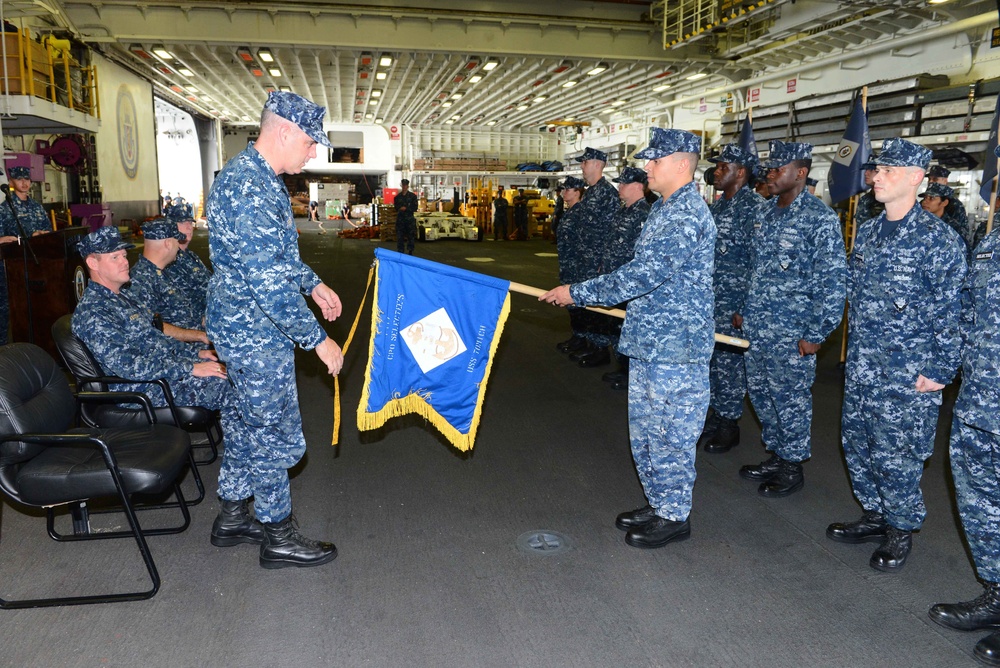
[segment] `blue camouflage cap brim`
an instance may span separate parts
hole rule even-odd
[[[929,184],[924,192],[920,194],[921,198],[930,196],[950,199],[954,198],[954,189],[944,184],[936,183]]]
[[[709,162],[716,163],[724,162],[728,163],[741,165],[751,170],[760,163],[757,157],[737,144],[732,143],[725,146],[719,155],[708,159]]]
[[[588,160],[598,160],[607,163],[607,154],[604,152],[590,147],[586,147],[584,153],[576,160],[579,162],[584,162]]]
[[[161,217],[145,222],[141,227],[144,239],[151,241],[162,240],[172,238],[179,240],[185,240],[186,236],[178,230],[175,220]]]
[[[265,108],[279,116],[294,123],[311,138],[318,143],[327,147],[333,147],[323,128],[323,121],[326,109],[305,98],[290,92],[280,91],[271,91],[265,103]]]
[[[11,179],[31,179],[30,168],[22,166],[8,167],[8,177]]]
[[[620,175],[612,179],[612,182],[623,184],[636,183],[647,184],[648,180],[645,171],[636,167],[629,166],[622,170]]]
[[[567,176],[561,185],[565,189],[569,188],[576,189],[586,189],[586,184],[584,180],[578,177],[572,176]]]
[[[772,140],[769,145],[769,156],[762,164],[765,169],[778,169],[794,161],[803,160],[812,160],[812,144],[804,142],[785,142],[778,140]]]
[[[81,256],[85,258],[92,254],[106,254],[134,248],[135,245],[122,241],[118,228],[114,226],[104,226],[80,238],[77,242],[77,248]]]

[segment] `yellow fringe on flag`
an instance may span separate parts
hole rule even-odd
[[[356,331],[367,297],[368,292],[371,286],[373,277],[375,274],[375,264],[370,268],[365,291],[346,341],[341,351],[343,356],[346,360],[347,353]],[[339,435],[341,419],[341,408],[340,395],[339,374],[335,378],[334,413],[334,424],[331,445],[337,445],[339,441]]]
[[[370,413],[365,410],[370,397],[369,388],[371,380],[371,363],[366,367],[364,387],[358,409],[358,429],[364,431],[376,429],[384,425],[389,419],[413,413],[422,416],[443,434],[448,441],[458,449],[464,452],[472,449],[481,416],[482,404],[496,352],[510,309],[510,297],[509,292],[505,298],[498,320],[490,348],[489,359],[482,381],[479,385],[476,406],[468,434],[463,434],[445,420],[427,401],[419,391],[412,392],[406,396],[394,398],[378,411]],[[373,300],[371,338],[369,348],[369,362],[373,354],[378,326],[382,323],[378,308],[379,281],[377,277],[378,260],[375,261],[376,283]]]

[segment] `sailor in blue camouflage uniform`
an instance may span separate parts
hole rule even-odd
[[[615,215],[622,205],[617,189],[604,177],[603,172],[607,162],[607,153],[587,146],[579,159],[583,178],[587,187],[577,213],[582,223],[579,229],[582,236],[577,251],[571,261],[577,264],[584,280],[607,272],[602,271],[602,262],[608,247],[612,242],[612,233]],[[584,349],[570,355],[570,359],[583,367],[594,367],[610,363],[609,347],[615,319],[605,315],[581,310],[579,316],[586,345]]]
[[[409,179],[401,179],[401,190],[395,197],[393,205],[396,213],[397,252],[413,255],[417,233],[415,215],[419,207],[419,200],[416,195],[409,190]]]
[[[586,189],[586,183],[576,176],[568,176],[561,185],[564,208],[557,236],[558,276],[560,283],[566,284],[582,281],[589,277],[581,271],[579,263],[575,261],[583,250],[584,236],[581,230],[586,221],[580,204]],[[557,350],[565,354],[573,354],[587,351],[586,327],[587,321],[583,309],[572,307],[568,309],[572,337],[555,345]]]
[[[203,330],[204,311],[199,311],[189,295],[177,286],[171,275],[170,270],[175,262],[179,248],[179,243],[185,236],[179,232],[176,223],[160,217],[144,223],[141,227],[144,239],[143,253],[131,270],[131,285],[129,291],[133,299],[153,313],[158,314],[164,323],[191,330]]]
[[[316,157],[316,145],[331,146],[322,126],[325,109],[291,92],[271,92],[263,108],[258,139],[229,162],[217,176],[206,205],[213,276],[210,282],[207,329],[235,387],[239,416],[252,438],[238,447],[226,446],[219,477],[219,495],[224,505],[217,521],[224,525],[239,520],[238,506],[253,495],[256,515],[264,523],[265,539],[260,551],[260,565],[266,568],[319,565],[333,560],[338,552],[332,543],[312,540],[300,534],[293,520],[288,470],[300,460],[306,448],[297,396],[294,356],[296,346],[315,351],[331,375],[338,374],[343,364],[342,352],[320,325],[306,303],[305,296],[312,296],[326,320],[334,320],[341,312],[340,298],[301,260],[290,198],[281,175],[300,173],[307,161]]]
[[[31,185],[29,167],[12,167],[7,170],[11,188],[5,203],[0,201],[0,244],[15,242],[22,234],[14,216],[14,210],[25,232],[29,237],[51,232],[51,223],[42,206],[28,195]],[[4,262],[0,259],[0,346],[7,343],[9,323],[9,301]]]
[[[939,217],[959,233],[967,245],[971,248],[974,234],[970,227],[967,213],[954,188],[950,188],[954,195],[950,198],[944,211]],[[935,165],[929,168],[927,176],[928,186],[935,183],[948,186],[948,178],[951,172],[941,165]]]
[[[754,169],[760,164],[756,156],[734,142],[725,146],[718,156],[708,159],[715,164],[714,183],[715,190],[723,193],[710,207],[717,229],[713,283],[715,302],[715,332],[743,338],[743,332],[732,327],[733,314],[742,312],[750,270],[750,242],[756,211],[764,200],[749,186]],[[711,412],[697,444],[709,453],[724,453],[739,443],[740,433],[738,422],[743,412],[743,404],[747,389],[743,350],[717,342],[711,361]]]
[[[957,219],[950,210],[951,202],[956,200],[955,192],[951,187],[937,182],[931,182],[927,187],[925,191],[920,194],[922,208],[940,219],[958,233],[966,247],[966,251],[969,251],[971,242],[968,236],[967,224]]]
[[[194,220],[190,217],[183,217],[174,221],[178,230],[185,238],[179,241],[179,250],[175,261],[167,269],[167,275],[174,284],[192,303],[195,312],[201,314],[201,322],[203,322],[207,306],[208,287],[211,276],[211,272],[206,266],[198,254],[191,250],[189,246],[194,234]]]
[[[928,611],[931,619],[946,627],[968,631],[1000,628],[1000,229],[994,227],[991,232],[974,250],[962,295],[962,382],[953,413],[950,447],[950,457],[957,501],[964,531],[984,593],[973,600],[951,604],[937,604]],[[1000,632],[994,632],[977,643],[974,652],[975,657],[987,665],[1000,666]]]
[[[695,445],[709,402],[709,363],[714,343],[712,276],[716,232],[714,221],[693,180],[700,153],[701,139],[683,130],[653,128],[650,145],[635,156],[647,160],[648,187],[661,195],[643,226],[633,259],[612,272],[572,286],[563,285],[544,294],[539,299],[559,306],[629,303],[618,348],[631,358],[629,384],[629,431],[634,461],[649,505],[618,515],[615,525],[626,532],[626,542],[634,547],[655,548],[689,537],[692,490],[695,478]]]
[[[833,211],[806,190],[805,180],[811,165],[811,144],[772,140],[766,163],[768,189],[773,196],[757,210],[751,242],[751,273],[742,311],[733,317],[733,326],[742,327],[751,345],[745,356],[749,397],[762,425],[762,443],[774,455],[760,464],[743,466],[739,473],[742,478],[761,482],[757,491],[765,497],[784,497],[803,488],[802,462],[811,456],[812,386],[815,379],[816,355],[823,341],[836,329],[843,316],[846,282],[846,257],[839,221]]]
[[[193,208],[191,204],[187,203],[183,197],[177,194],[171,201],[170,205],[164,207],[164,216],[171,219],[175,220],[183,218],[190,218],[193,214]]]
[[[602,261],[600,272],[604,274],[613,271],[633,258],[635,246],[651,207],[644,197],[648,179],[645,171],[636,167],[626,166],[619,176],[611,180],[618,185],[619,197],[622,203],[613,220],[611,236]],[[610,383],[612,388],[618,390],[626,390],[628,385],[628,357],[617,351],[622,322],[616,318],[610,323],[610,347],[614,350],[619,369],[604,374],[601,379]]]
[[[920,528],[926,514],[920,487],[924,463],[932,453],[943,387],[951,381],[958,366],[960,350],[960,290],[966,271],[964,247],[958,235],[916,203],[916,195],[931,157],[931,150],[902,139],[886,139],[876,160],[875,195],[885,206],[885,212],[861,225],[849,262],[849,329],[841,439],[853,490],[864,512],[859,521],[830,524],[826,535],[834,541],[852,543],[875,541],[880,543],[869,562],[873,569],[890,573],[904,567],[912,546],[912,532]]]

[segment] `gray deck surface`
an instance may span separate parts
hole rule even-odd
[[[828,523],[858,517],[838,442],[843,378],[837,367],[839,334],[824,347],[814,392],[813,454],[802,493],[770,501],[737,476],[739,466],[766,458],[751,411],[744,414],[742,444],[725,455],[698,455],[691,540],[648,552],[629,547],[613,524],[616,513],[644,504],[628,447],[625,392],[615,392],[599,379],[605,368],[581,370],[554,349],[569,333],[566,313],[516,294],[491,377],[474,453],[461,455],[419,417],[398,418],[376,432],[358,433],[354,422],[366,365],[370,316],[367,306],[342,376],[342,444],[331,448],[333,381],[320,374],[314,353],[299,353],[299,389],[309,452],[293,473],[293,501],[304,534],[335,541],[341,554],[332,564],[313,569],[262,570],[254,546],[214,548],[207,537],[218,506],[213,494],[219,464],[202,467],[211,498],[193,509],[192,527],[183,534],[149,539],[164,585],[152,600],[136,603],[0,612],[0,666],[720,666],[972,666],[971,649],[983,633],[962,634],[933,625],[925,613],[934,602],[965,600],[980,593],[957,519],[946,458],[950,403],[942,411],[937,447],[923,479],[929,515],[904,571],[889,576],[867,567],[874,544],[840,545],[824,538]],[[134,544],[124,540],[59,545],[46,537],[42,515],[4,503],[0,510],[0,597],[93,592],[103,586],[141,586],[144,575]],[[419,256],[545,288],[556,285],[556,271],[555,246],[539,238],[526,243],[445,240],[416,246]],[[315,225],[302,221],[302,257],[342,296],[346,314],[327,329],[342,344],[357,308],[376,242],[317,235]],[[569,550],[544,557],[518,549],[517,537],[532,530],[556,531],[570,539]],[[207,256],[203,229],[194,247]],[[469,262],[470,257],[493,257],[493,263]]]

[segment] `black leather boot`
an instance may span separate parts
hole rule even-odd
[[[625,512],[618,515],[615,522],[615,526],[621,530],[626,531],[646,524],[656,519],[655,510],[649,505],[634,510]]]
[[[625,538],[626,543],[634,547],[651,549],[661,547],[671,542],[685,540],[690,537],[690,520],[680,521],[673,521],[655,515],[653,520],[640,526],[629,530]]]
[[[243,543],[260,544],[264,542],[264,532],[263,525],[251,516],[246,499],[239,501],[229,501],[220,499],[221,505],[219,514],[213,524],[210,541],[213,545],[219,547],[227,547]]]
[[[268,569],[275,569],[289,567],[305,567],[322,565],[335,559],[337,555],[336,547],[332,543],[313,540],[302,536],[299,532],[294,518],[290,516],[278,523],[264,523],[265,539],[261,546],[259,562],[262,567]]]
[[[839,542],[854,544],[869,541],[881,542],[885,537],[888,525],[883,515],[874,511],[865,511],[859,520],[852,522],[830,524],[825,532],[829,539]]]
[[[912,547],[912,532],[898,529],[888,524],[885,538],[882,543],[873,554],[870,560],[870,565],[873,569],[885,572],[896,572],[904,566]]]
[[[580,359],[594,352],[596,349],[590,341],[584,340],[584,345],[576,350],[577,351],[569,353],[569,360],[573,362],[578,363]]]
[[[928,614],[933,621],[943,626],[957,630],[968,631],[1000,628],[1000,583],[990,582],[983,582],[985,593],[970,601],[951,604],[937,604],[931,607]]]
[[[609,365],[611,357],[607,347],[598,347],[588,354],[581,356],[578,360],[579,366],[586,368]]]
[[[975,658],[985,665],[994,666],[1000,666],[1000,632],[995,632],[979,641],[975,647],[973,653]]]
[[[706,445],[714,440],[719,426],[720,416],[713,409],[706,421],[701,434],[696,444],[696,448],[702,448]]]
[[[566,353],[570,353],[578,351],[586,345],[586,340],[582,337],[574,334],[571,338],[565,341],[558,343],[556,347],[559,352]]]
[[[770,498],[779,498],[788,496],[800,490],[804,486],[803,468],[801,463],[781,460],[779,470],[769,479],[762,483],[758,489],[760,495]]]
[[[718,454],[726,452],[739,444],[740,436],[740,431],[737,421],[730,419],[719,415],[716,429],[713,437],[704,444],[704,452],[711,454]]]
[[[757,465],[745,465],[739,471],[739,476],[747,480],[764,481],[768,480],[778,472],[782,460],[778,455],[774,454],[767,460]]]

